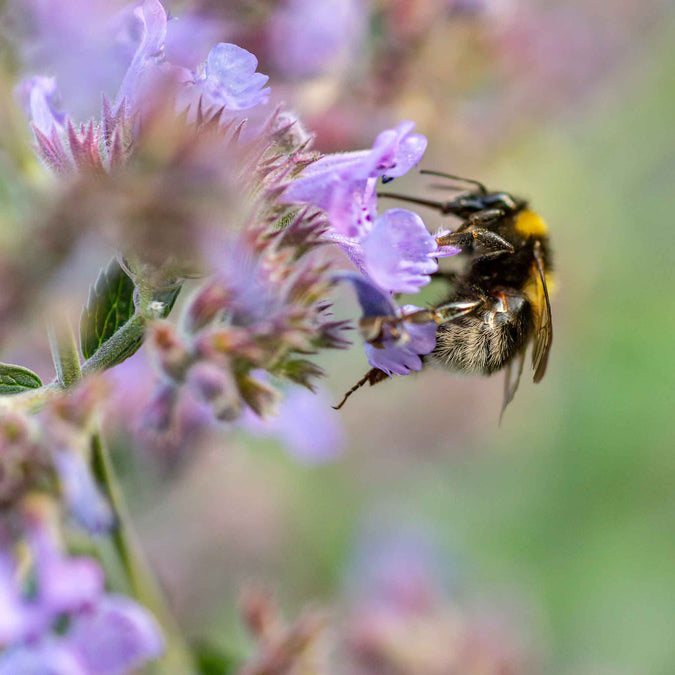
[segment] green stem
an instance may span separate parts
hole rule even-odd
[[[190,675],[195,672],[190,651],[147,562],[135,532],[109,456],[99,432],[92,435],[91,458],[92,469],[98,484],[109,501],[116,515],[116,524],[110,536],[112,546],[126,577],[129,592],[154,615],[161,626],[166,640],[166,649],[161,659],[147,667],[148,672],[158,675]],[[107,369],[134,353],[142,343],[145,324],[143,317],[137,314],[113,335],[81,368],[74,333],[68,324],[50,324],[49,329],[50,346],[57,374],[57,389],[66,388],[76,383],[84,373]]]
[[[133,528],[129,514],[116,478],[110,458],[99,434],[94,434],[92,441],[92,467],[97,481],[104,491],[117,516],[117,524],[111,536],[115,551],[125,571],[131,594],[153,614],[162,627],[167,643],[166,650],[162,658],[151,667],[156,675],[192,675],[195,671],[190,651],[161,590],[156,581]]]
[[[142,314],[137,313],[108,339],[96,351],[82,366],[82,371],[85,375],[93,372],[106,370],[120,363],[135,353],[142,344],[144,336],[146,320]]]
[[[48,323],[48,335],[52,357],[57,375],[58,382],[62,387],[67,388],[79,380],[81,376],[80,360],[74,333],[71,324],[66,321]]]

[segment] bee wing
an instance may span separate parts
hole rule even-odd
[[[532,355],[532,363],[534,371],[533,382],[538,383],[543,378],[546,369],[553,336],[551,310],[550,301],[546,281],[540,244],[536,242],[534,250],[534,255],[537,272],[539,297],[535,311],[535,324],[534,343]]]
[[[516,355],[507,365],[505,371],[504,396],[499,421],[501,422],[505,409],[513,399],[518,388],[525,361],[525,349],[521,349]]]

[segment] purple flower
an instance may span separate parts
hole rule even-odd
[[[167,29],[167,18],[165,10],[159,0],[145,0],[142,4],[134,9],[133,16],[140,25],[140,41],[118,91],[115,99],[114,110],[118,110],[123,104],[132,112],[137,110],[139,106],[144,87],[144,79],[151,77],[153,69],[157,66],[162,58]]]
[[[93,607],[71,617],[71,623],[66,633],[58,638],[46,634],[25,644],[19,644],[8,649],[0,655],[0,675],[128,675],[160,656],[164,649],[164,642],[156,622],[146,610],[132,600],[116,595],[109,594],[102,596]]]
[[[313,392],[301,387],[295,387],[285,391],[285,396],[278,406],[277,414],[263,420],[251,413],[245,415],[242,422],[245,429],[256,435],[276,438],[281,442],[288,453],[297,460],[309,464],[316,464],[333,460],[343,451],[345,443],[344,432],[340,424],[339,415],[332,409],[327,395],[321,390]]]
[[[126,675],[158,657],[163,649],[163,640],[156,622],[146,610],[130,599],[104,593],[103,573],[98,563],[91,558],[66,556],[61,549],[41,509],[27,511],[28,527],[27,535],[33,568],[26,571],[35,583],[29,595],[23,584],[24,574],[19,574],[15,562],[9,554],[0,548],[0,644],[6,648],[0,656],[0,675],[21,673],[41,675]],[[68,620],[57,636],[54,623],[59,618]]]
[[[216,112],[223,108],[230,111],[240,111],[256,107],[267,102],[271,89],[264,86],[268,80],[268,76],[256,72],[258,61],[254,55],[237,45],[226,43],[219,43],[211,49],[206,61],[195,74],[183,69],[184,90],[179,93],[178,105],[179,109],[188,109],[193,116],[200,105],[203,113]]]
[[[212,16],[208,18],[195,14],[188,14],[175,17],[171,17],[167,23],[167,31],[164,52],[167,61],[173,65],[195,71],[205,61],[212,46],[223,33],[226,28],[214,21]]]
[[[406,337],[403,341],[390,339],[385,340],[384,345],[379,348],[367,343],[364,347],[370,365],[389,374],[406,375],[413,371],[421,371],[423,363],[420,355],[429,354],[436,346],[436,324],[432,322],[421,324],[403,321],[401,325]],[[400,316],[412,313],[421,309],[413,305],[406,305],[396,313]]]
[[[430,609],[440,600],[444,599],[448,580],[443,573],[447,568],[432,533],[413,527],[395,527],[386,519],[375,519],[366,524],[359,536],[350,572],[351,592],[361,607],[382,608],[393,614],[403,616],[413,616]]]
[[[54,100],[58,98],[57,86],[55,78],[51,77],[36,76],[22,82],[16,90],[17,98],[37,129],[45,135],[50,136],[55,126],[62,127],[66,116],[57,110]]]
[[[54,616],[64,613],[75,613],[92,606],[103,591],[104,581],[102,570],[94,560],[86,557],[67,557],[57,547],[51,536],[43,527],[33,528],[30,540],[37,576],[37,591],[36,598],[43,612],[48,616]]]
[[[84,612],[77,616],[67,637],[68,646],[85,668],[85,672],[94,675],[122,675],[133,672],[145,664],[159,657],[164,650],[164,642],[157,624],[153,617],[141,606],[129,599],[118,595],[108,594],[103,596],[91,611]]]
[[[83,458],[77,451],[63,450],[57,450],[54,454],[54,460],[59,477],[64,500],[70,512],[77,522],[88,531],[92,533],[100,533],[108,530],[114,525],[114,516],[108,503],[100,493],[92,475]]]
[[[270,91],[270,87],[264,87],[269,78],[265,75],[256,72],[258,61],[256,57],[246,50],[233,44],[219,43],[210,52],[206,62],[203,74],[196,82],[206,96],[212,100],[215,105],[224,107],[230,110],[242,110],[254,107],[267,101]]]
[[[432,351],[436,343],[436,323],[431,320],[421,322],[419,313],[425,310],[410,304],[400,308],[396,307],[390,295],[362,276],[354,273],[342,273],[337,279],[348,281],[354,286],[363,312],[361,323],[367,342],[365,346],[366,355],[370,364],[388,374],[406,375],[413,371],[419,371],[422,367],[421,356]],[[405,317],[412,317],[408,321]]]
[[[23,15],[29,31],[28,39],[24,42],[23,61],[29,72],[43,72],[55,77],[67,110],[78,119],[85,120],[96,114],[100,107],[102,94],[113,98],[138,46],[138,29],[131,8],[118,12],[118,5],[105,0],[15,0],[14,5]]]
[[[63,640],[46,639],[36,643],[19,646],[6,651],[0,655],[0,675],[92,675],[89,671],[85,670]]]
[[[203,114],[224,109],[231,111],[247,110],[265,103],[269,97],[268,77],[256,72],[257,60],[253,54],[233,44],[220,43],[213,47],[202,65],[197,67],[199,49],[195,44],[195,35],[174,29],[169,36],[166,11],[159,0],[145,0],[114,15],[101,3],[95,1],[91,7],[79,0],[65,0],[62,15],[52,0],[43,6],[34,1],[32,16],[40,29],[38,34],[47,33],[51,21],[70,39],[56,39],[40,62],[40,67],[58,74],[56,78],[33,78],[20,88],[19,95],[39,131],[49,137],[56,122],[65,127],[64,115],[56,112],[53,103],[62,80],[79,95],[86,89],[89,102],[70,105],[74,95],[65,96],[66,109],[77,118],[88,117],[93,114],[91,99],[100,105],[101,95],[114,99],[110,112],[114,116],[121,111],[128,116],[136,115],[165,85],[170,85],[179,111],[188,110],[192,120],[200,108]],[[92,65],[103,65],[106,74],[96,79],[91,73]],[[205,35],[206,22],[201,21],[197,38]],[[116,89],[110,88],[117,73]]]
[[[14,561],[5,551],[0,548],[0,646],[10,644],[22,638],[29,629],[30,623],[29,609],[25,606],[16,586],[16,571]]]
[[[414,122],[402,122],[393,129],[385,130],[378,135],[372,149],[325,156],[307,167],[300,176],[289,185],[283,196],[284,201],[291,203],[309,203],[325,210],[329,217],[332,228],[340,235],[348,237],[361,237],[372,225],[376,211],[375,183],[377,178],[386,176],[393,177],[402,176],[420,160],[426,148],[427,142],[424,136],[412,133]]]
[[[271,18],[267,31],[268,39],[275,66],[289,76],[304,77],[317,76],[336,69],[346,67],[358,54],[364,35],[367,20],[365,3],[361,0],[323,0],[319,2],[312,0],[291,0],[281,6]]]
[[[377,219],[375,225],[362,242],[365,268],[370,278],[380,287],[394,292],[415,293],[423,286],[430,282],[430,275],[438,269],[438,265],[434,258],[439,253],[435,238],[428,231],[421,218],[415,213],[402,209],[391,209]]]
[[[419,162],[427,147],[427,140],[423,135],[412,133],[415,125],[413,121],[405,121],[398,124],[395,128],[381,132],[378,136],[373,147],[373,159],[379,156],[379,160],[375,166],[376,175],[390,178],[403,176],[414,166]]]
[[[385,292],[374,284],[364,276],[351,272],[346,272],[335,275],[336,281],[347,281],[351,283],[357,294],[358,301],[362,309],[364,318],[389,317],[394,316],[396,310],[396,306],[391,298],[391,294]]]

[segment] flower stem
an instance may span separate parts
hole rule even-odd
[[[107,498],[116,515],[116,524],[110,536],[113,548],[126,577],[129,592],[154,615],[162,628],[167,644],[163,657],[148,667],[147,672],[159,675],[192,675],[195,671],[190,651],[146,560],[135,532],[109,456],[100,433],[96,432],[92,435],[91,450],[92,469],[98,484]],[[85,372],[103,369],[118,362],[137,349],[143,338],[144,320],[137,315],[100,348],[92,358],[81,368],[73,330],[68,323],[51,324],[49,328],[50,345],[59,386],[65,388],[75,384]]]
[[[92,437],[92,465],[95,477],[109,500],[117,517],[117,523],[111,537],[114,549],[125,571],[130,591],[139,602],[152,612],[162,628],[167,641],[167,646],[163,657],[150,667],[150,671],[162,675],[192,675],[196,672],[189,648],[144,555],[133,526],[114,472],[110,457],[99,433]]]
[[[79,380],[81,376],[80,360],[74,333],[69,321],[63,321],[50,321],[48,325],[48,334],[52,358],[57,375],[58,382],[63,388],[67,388]]]

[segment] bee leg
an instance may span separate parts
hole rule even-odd
[[[484,229],[490,225],[497,222],[503,218],[506,214],[500,209],[485,209],[469,216],[457,229],[456,232],[460,232],[474,228]]]
[[[470,313],[483,303],[483,299],[472,301],[456,301],[435,307],[433,311],[435,320],[437,324],[447,323],[466,315]]]
[[[338,405],[332,407],[336,410],[340,410],[351,395],[367,383],[368,383],[372,386],[390,377],[383,371],[376,368],[372,368],[354,385],[346,392],[343,398]]]
[[[436,239],[438,246],[452,245],[461,248],[462,250],[476,246],[488,250],[490,254],[498,254],[511,253],[515,250],[512,244],[496,233],[481,227],[473,226],[468,229],[444,235]]]

